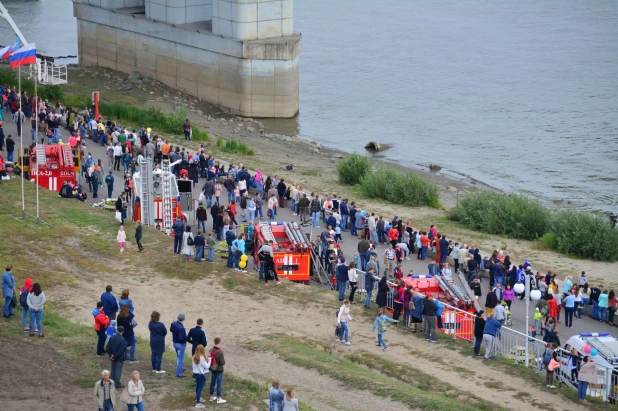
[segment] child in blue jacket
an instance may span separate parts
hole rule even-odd
[[[378,342],[375,346],[382,346],[384,352],[387,348],[387,347],[383,339],[383,335],[386,331],[386,322],[388,321],[394,323],[398,323],[398,321],[388,317],[385,315],[383,309],[379,309],[378,314],[375,320],[373,325],[372,332],[377,328],[378,332]]]

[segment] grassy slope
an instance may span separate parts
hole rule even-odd
[[[52,191],[40,190],[41,218],[55,227],[50,229],[41,224],[30,226],[12,218],[11,215],[21,215],[20,186],[19,178],[3,182],[0,186],[0,265],[13,264],[17,283],[21,285],[26,277],[31,277],[42,284],[44,291],[59,285],[70,286],[83,279],[79,273],[110,273],[118,270],[102,262],[117,257],[117,246],[113,240],[118,226],[110,212],[93,208],[76,200],[59,199]],[[78,364],[83,372],[73,381],[67,382],[90,388],[99,375],[101,368],[109,368],[109,362],[94,356],[95,335],[91,327],[72,323],[65,318],[70,316],[69,307],[63,301],[50,301],[46,306],[44,321],[45,339],[28,342],[44,344],[59,353],[69,361]],[[169,374],[153,377],[149,370],[150,365],[145,356],[137,366],[127,364],[123,369],[126,378],[134,367],[141,371],[143,376],[147,376],[149,392],[162,397],[162,404],[167,409],[184,408],[194,400],[195,383],[190,379],[169,378]],[[169,248],[169,239],[160,233],[151,232],[152,247],[139,262],[140,266],[165,275],[194,280],[198,274],[181,265],[172,265],[161,251],[163,246]],[[234,394],[227,397],[230,405],[246,409],[268,409],[262,400],[266,395],[267,387],[226,373],[225,390]],[[24,334],[18,322],[0,322],[0,335],[23,340]],[[27,211],[33,212],[31,201],[35,196],[33,184],[26,183]],[[175,362],[175,355],[172,350],[167,350],[164,356],[164,368],[173,369]],[[140,339],[137,348],[138,352],[146,353],[150,351],[148,341]],[[133,224],[129,223],[127,229],[131,232]],[[146,233],[153,229],[145,227]],[[303,409],[311,409],[304,404]]]

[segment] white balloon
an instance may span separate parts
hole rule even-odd
[[[516,283],[513,287],[514,292],[520,294],[518,293],[523,293],[525,290],[525,285],[521,283]]]

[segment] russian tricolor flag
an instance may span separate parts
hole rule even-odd
[[[12,69],[25,65],[36,64],[36,43],[30,43],[30,44],[19,49],[9,56],[10,65]]]
[[[11,44],[1,49],[0,50],[0,59],[4,59],[9,57],[12,53],[20,48],[20,42],[19,38],[16,38]]]

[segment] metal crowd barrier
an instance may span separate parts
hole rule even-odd
[[[526,365],[526,339],[528,343],[528,362],[530,367],[536,367],[538,372],[545,372],[542,363],[547,343],[541,340],[514,330],[507,326],[503,326],[498,337],[493,341],[492,354],[499,355],[516,363]],[[444,306],[442,313],[442,327],[439,331],[456,339],[460,339],[470,342],[474,342],[474,327],[475,315],[445,303],[441,302]],[[590,384],[588,390],[587,397],[597,398],[612,405],[618,405],[618,373],[614,373],[612,368],[597,364],[598,384]],[[560,384],[565,384],[576,391],[579,385],[576,379],[571,378],[571,372],[568,368],[569,352],[562,348],[558,348],[560,365],[555,375]],[[365,283],[365,272],[357,269],[359,275],[357,281],[357,293],[359,297],[366,298]],[[392,311],[394,296],[392,289],[396,284],[391,281],[387,281],[391,289],[387,295],[387,308]],[[371,301],[375,302],[377,291],[377,283],[381,277],[373,275],[375,282]],[[410,317],[404,326],[411,327]]]

